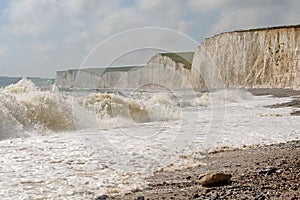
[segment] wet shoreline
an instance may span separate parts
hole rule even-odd
[[[199,166],[173,171],[165,171],[157,172],[155,175],[148,178],[148,187],[141,191],[134,192],[120,196],[110,197],[107,199],[187,199],[290,199],[296,200],[300,198],[300,140],[264,146],[247,148],[214,153],[210,153],[207,157],[202,160],[204,164]],[[231,181],[224,185],[213,187],[203,187],[198,182],[200,175],[210,172],[224,172],[232,174]]]

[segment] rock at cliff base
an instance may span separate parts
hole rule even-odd
[[[202,175],[201,175],[199,180],[199,184],[203,186],[212,186],[216,185],[221,184],[229,180],[232,176],[233,175],[219,172],[212,172],[214,173],[210,173]]]

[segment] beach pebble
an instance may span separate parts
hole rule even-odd
[[[196,192],[193,196],[193,200],[194,199],[200,198],[200,195],[197,193]]]
[[[258,196],[253,199],[255,200],[265,200],[267,198],[263,195],[258,195]]]
[[[215,173],[210,173],[202,175],[201,175],[199,180],[199,184],[203,186],[211,186],[222,183],[229,180],[233,176],[230,174],[228,174],[220,172],[213,172]]]
[[[273,166],[268,166],[262,170],[259,171],[260,174],[264,174],[269,175],[277,172],[277,168]]]
[[[212,200],[216,200],[218,198],[218,194],[216,193],[212,193],[210,199]]]
[[[107,195],[102,195],[100,196],[99,196],[95,199],[98,200],[106,200],[110,197]]]

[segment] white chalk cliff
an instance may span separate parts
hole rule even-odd
[[[285,87],[300,88],[300,26],[287,26],[283,27],[256,29],[245,31],[238,31],[223,33],[207,39],[196,49],[194,56],[192,69],[197,69],[201,72],[201,76],[205,77],[213,85],[213,79],[218,72],[225,87],[262,87],[285,88]],[[212,69],[211,66],[216,66],[218,70]]]
[[[106,69],[100,68],[76,69],[64,71],[58,71],[56,74],[56,86],[60,88],[86,88],[90,89],[109,88],[161,88],[181,89],[186,88],[194,88],[190,81],[192,76],[199,80],[201,77],[195,74],[191,74],[191,68],[193,56],[193,52],[184,52],[182,53],[159,53],[155,55],[147,62],[145,66],[108,68]]]
[[[104,70],[100,68],[93,69],[71,70],[57,72],[56,83],[58,87],[65,88],[77,87],[82,88],[135,88],[152,83],[174,89],[195,88],[245,87],[300,88],[300,25],[297,26],[289,26],[236,31],[223,33],[204,40],[198,48],[194,52],[176,53],[160,53],[155,55],[149,60],[145,66],[108,69]]]

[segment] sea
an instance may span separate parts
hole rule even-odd
[[[93,199],[102,194],[115,195],[140,190],[147,187],[146,177],[150,176],[157,171],[183,169],[188,167],[205,165],[202,160],[209,152],[216,151],[223,149],[244,148],[252,146],[285,142],[300,139],[300,128],[299,117],[289,115],[295,108],[286,107],[274,109],[266,106],[291,101],[292,97],[277,98],[272,96],[254,96],[245,89],[218,90],[209,92],[190,90],[174,90],[167,88],[156,88],[120,89],[111,88],[93,90],[75,89],[63,90],[55,86],[55,81],[51,79],[33,78],[16,78],[0,77],[0,199]]]

